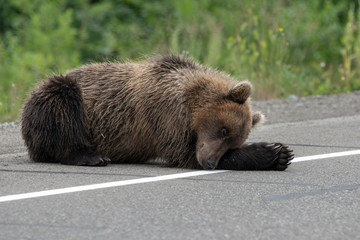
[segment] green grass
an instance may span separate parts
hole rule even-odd
[[[54,0],[50,1],[0,0],[0,122],[11,121],[19,119],[24,101],[34,87],[50,75],[94,61],[140,59],[147,55],[174,53],[188,55],[202,63],[226,72],[240,80],[249,79],[255,87],[254,99],[282,98],[292,94],[300,96],[349,92],[360,89],[360,17],[357,10],[357,0],[338,1],[264,0],[223,1],[217,0],[142,1],[138,0],[110,1]]]

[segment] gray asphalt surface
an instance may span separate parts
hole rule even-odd
[[[0,239],[360,239],[360,155],[341,157],[293,163],[285,172],[267,171],[234,171],[194,177],[72,193],[0,203]],[[280,142],[289,144],[294,151],[296,157],[360,149],[360,94],[353,93],[349,95],[343,95],[254,102],[254,109],[263,111],[269,121],[251,134],[249,142],[259,141]],[[0,196],[100,183],[187,172],[192,170],[166,168],[156,165],[110,165],[106,167],[78,167],[53,164],[33,163],[29,159],[20,136],[18,124],[2,124],[0,128]]]

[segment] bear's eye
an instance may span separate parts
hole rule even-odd
[[[227,137],[229,134],[229,130],[227,128],[223,127],[221,130],[221,134],[223,138]]]

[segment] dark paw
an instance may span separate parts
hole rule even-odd
[[[78,158],[78,166],[105,166],[112,161],[110,159],[106,157],[96,156],[81,156],[81,158]]]
[[[65,159],[60,163],[69,165],[86,166],[105,166],[112,161],[107,157],[104,157],[96,155],[91,155],[93,156],[87,155],[80,155],[69,159]]]
[[[238,170],[277,170],[282,171],[286,169],[290,163],[294,156],[291,150],[287,146],[280,143],[271,143],[261,142],[259,143],[254,143],[249,145],[245,145],[238,149],[230,150],[226,153],[224,155],[220,161],[217,169]]]
[[[295,158],[294,157],[293,150],[289,149],[289,147],[283,144],[279,143],[275,143],[271,144],[268,144],[265,146],[273,152],[273,155],[272,166],[268,169],[273,170],[283,171],[291,164],[291,160]]]
[[[89,166],[105,166],[112,161],[107,157],[99,156],[89,156],[91,157],[87,157],[87,159],[82,163],[85,163],[80,165]]]

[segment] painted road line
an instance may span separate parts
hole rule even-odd
[[[324,154],[301,157],[298,157],[294,158],[291,162],[293,163],[298,162],[315,160],[329,158],[340,157],[354,155],[358,155],[360,154],[360,150],[353,150],[351,151],[347,151],[339,152]]]
[[[21,194],[9,195],[0,197],[0,202],[6,202],[27,199],[49,196],[62,194],[92,190],[123,186],[143,183],[147,183],[161,181],[177,179],[192,177],[206,175],[220,173],[229,172],[229,170],[215,170],[209,171],[204,170],[200,171],[194,171],[167,175],[126,180],[104,183],[72,187],[57,189],[35,192],[25,193]],[[360,154],[360,150],[354,150],[352,151],[338,152],[325,154],[315,155],[303,157],[294,158],[291,162],[298,162],[314,160],[329,158],[340,157],[345,156],[356,155]]]
[[[12,195],[4,196],[0,197],[0,202],[5,202],[19,200],[48,196],[69,193],[100,189],[130,185],[143,183],[147,183],[161,181],[199,176],[213,174],[226,172],[229,170],[217,170],[209,171],[203,170],[201,171],[194,171],[182,173],[173,174],[160,176],[135,179],[126,180],[111,182],[96,184],[72,187],[57,189],[43,191]]]

